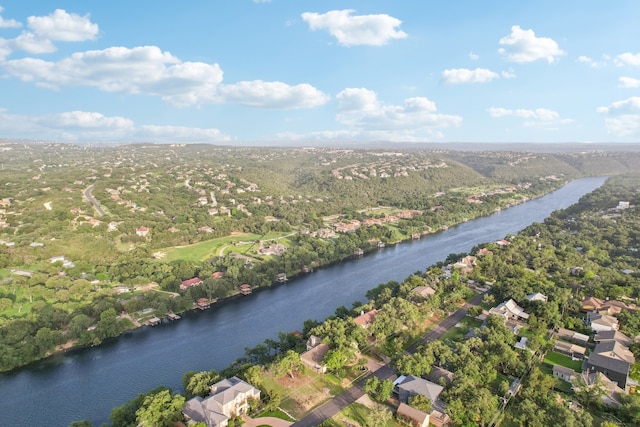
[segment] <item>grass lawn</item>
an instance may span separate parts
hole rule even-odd
[[[290,233],[271,232],[265,235],[261,235],[250,233],[239,233],[232,235],[205,241],[191,245],[167,248],[159,251],[164,253],[163,261],[168,262],[177,260],[200,261],[219,256],[221,249],[225,255],[230,252],[244,254],[248,251],[252,252],[258,248],[259,244],[254,242],[261,240],[273,240],[278,239],[278,242],[286,245],[289,241],[280,238]]]
[[[544,362],[553,365],[559,365],[573,370],[578,373],[582,372],[582,361],[574,361],[571,357],[564,355],[551,351],[549,351],[545,356]]]
[[[6,269],[0,269],[0,279],[9,277],[10,275],[10,270]]]
[[[259,421],[260,416],[261,417],[272,417],[282,419],[287,421],[294,422],[295,420],[290,417],[284,412],[283,411],[278,409],[279,410],[271,411],[266,411],[262,412],[255,417],[253,417]]]
[[[369,425],[370,421],[367,418],[371,412],[371,409],[364,405],[357,403],[352,403],[331,419],[336,422],[338,426],[343,426],[350,425],[354,422],[361,426]],[[399,427],[407,424],[401,424],[392,417],[384,426],[387,427]]]
[[[482,321],[469,316],[465,316],[460,323],[461,326],[457,326],[452,328],[444,334],[440,339],[444,341],[448,340],[452,342],[459,342],[463,341],[464,337],[472,328],[482,326]]]

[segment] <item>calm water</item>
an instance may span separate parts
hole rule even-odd
[[[541,222],[553,211],[567,207],[602,184],[606,178],[584,178],[572,182],[556,192],[490,216],[471,221],[417,241],[408,242],[376,252],[362,258],[323,269],[290,282],[235,300],[217,304],[207,311],[186,314],[181,320],[152,328],[142,328],[95,348],[80,350],[35,364],[7,375],[0,376],[0,426],[66,426],[74,420],[89,419],[96,426],[106,422],[113,407],[121,405],[130,399],[159,385],[165,385],[180,391],[182,375],[188,370],[199,371],[224,368],[243,354],[245,347],[252,347],[268,338],[276,338],[278,332],[300,329],[305,319],[322,320],[333,313],[339,305],[350,306],[356,300],[365,301],[365,292],[381,283],[392,280],[401,281],[410,274],[444,259],[449,254],[469,251],[474,245],[503,238],[507,233],[516,233],[534,222]]]

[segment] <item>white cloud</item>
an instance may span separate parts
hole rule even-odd
[[[500,39],[499,44],[504,47],[498,49],[499,53],[503,55],[507,61],[522,63],[531,62],[541,59],[545,59],[550,63],[554,62],[557,58],[565,54],[553,39],[544,37],[536,37],[532,29],[524,30],[516,25],[511,27],[511,34]]]
[[[328,30],[338,41],[342,46],[368,45],[379,46],[387,44],[390,40],[406,38],[407,34],[400,30],[395,29],[401,25],[402,21],[398,19],[385,14],[371,15],[360,15],[352,16],[353,10],[348,9],[346,10],[335,10],[322,14],[310,12],[306,12],[301,15],[302,19],[309,24],[310,29],[315,31],[321,29]]]
[[[509,70],[503,70],[501,73],[502,77],[506,79],[512,79],[516,77],[516,75],[513,69],[511,68],[507,69]]]
[[[447,69],[442,72],[442,79],[445,83],[452,84],[477,83],[485,83],[500,78],[498,74],[490,70],[481,68],[477,68],[473,70],[462,68],[458,69]]]
[[[469,58],[474,61],[479,59],[479,55],[476,54],[472,52],[469,53]]]
[[[510,117],[515,117],[525,119],[524,126],[531,127],[544,127],[551,128],[558,125],[567,124],[574,121],[571,119],[561,119],[559,113],[553,110],[545,108],[529,109],[508,109],[500,107],[492,107],[487,110],[491,117],[497,118]]]
[[[0,28],[19,28],[23,25],[21,23],[15,20],[11,19],[5,20],[1,15],[0,18]],[[0,13],[2,13],[4,9],[1,5],[0,8]]]
[[[22,32],[22,34],[16,38],[10,41],[10,43],[13,48],[12,50],[22,50],[32,54],[38,54],[55,52],[57,49],[51,40],[44,38],[42,38],[30,32]]]
[[[597,61],[588,56],[583,55],[578,57],[577,62],[584,63],[588,65],[593,68],[606,66],[607,64],[608,57],[604,56],[605,61]]]
[[[625,100],[617,101],[606,107],[598,107],[597,112],[601,114],[606,115],[605,120],[605,125],[609,133],[617,137],[636,137],[640,136],[640,97],[631,97]]]
[[[110,117],[96,112],[75,111],[37,116],[11,114],[5,110],[0,109],[0,131],[5,135],[25,138],[42,138],[52,140],[85,141],[115,141],[124,142],[137,141],[160,142],[206,142],[227,141],[231,140],[230,136],[223,134],[220,130],[213,128],[198,128],[174,126],[164,126],[150,125],[136,126],[131,119],[117,116]]]
[[[253,0],[254,3],[269,3],[272,1],[270,0]]]
[[[633,66],[640,67],[640,53],[633,54],[629,52],[627,52],[617,56],[614,61],[617,66],[621,66],[628,65]]]
[[[183,62],[168,52],[164,52],[154,45],[133,48],[117,47],[76,53],[55,63],[35,58],[26,58],[7,61],[1,64],[7,73],[24,81],[29,81],[45,87],[56,88],[63,86],[84,86],[95,87],[106,92],[124,93],[160,97],[164,100],[177,106],[201,105],[208,103],[236,103],[249,106],[271,108],[311,108],[326,103],[329,97],[309,84],[290,85],[280,82],[247,81],[226,85],[222,85],[223,73],[218,64],[209,64],[201,62]]]
[[[272,108],[283,108],[287,109],[298,108],[312,108],[325,104],[330,97],[309,84],[300,84],[293,86],[280,82],[266,82],[257,80],[255,81],[245,81],[234,84],[224,85],[220,86],[218,92],[222,102],[229,103],[236,103],[253,107]]]
[[[619,82],[620,82],[622,87],[627,88],[640,88],[640,79],[638,79],[624,76],[619,78]]]
[[[47,16],[31,16],[27,18],[29,28],[37,35],[43,38],[55,41],[77,42],[95,39],[99,30],[97,24],[91,23],[89,15],[81,16],[74,13],[70,14],[60,8]]]
[[[339,102],[339,112],[336,118],[339,123],[363,131],[376,131],[380,132],[389,131],[396,133],[399,131],[412,133],[418,131],[428,131],[434,128],[441,128],[461,125],[462,117],[455,115],[449,115],[437,113],[436,103],[424,97],[406,98],[403,105],[386,105],[378,100],[375,92],[364,88],[349,88],[340,92],[336,97]]]

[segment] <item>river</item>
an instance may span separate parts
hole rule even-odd
[[[553,211],[567,207],[603,184],[606,177],[576,179],[555,192],[489,216],[470,221],[418,240],[391,246],[352,261],[340,263],[245,297],[216,304],[206,311],[186,313],[181,320],[154,327],[143,327],[94,348],[76,350],[38,362],[0,377],[0,425],[5,427],[42,426],[66,426],[74,420],[89,419],[96,427],[108,421],[111,409],[161,384],[181,391],[181,378],[186,371],[220,370],[242,355],[246,347],[253,347],[267,338],[276,338],[279,331],[300,330],[305,319],[322,320],[333,313],[340,304],[349,307],[356,300],[365,301],[365,291],[391,280],[401,281],[411,274],[444,259],[451,253],[467,252],[476,244],[498,240],[510,233],[516,233],[534,222],[541,222]]]

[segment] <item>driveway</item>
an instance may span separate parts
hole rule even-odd
[[[256,427],[262,425],[267,425],[273,427],[289,427],[294,423],[279,419],[281,418],[269,417],[251,418],[246,415],[241,416],[245,422],[244,427]]]

